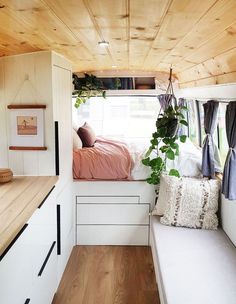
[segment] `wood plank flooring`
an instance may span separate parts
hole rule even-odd
[[[75,246],[73,250],[57,292],[53,300],[53,304],[160,304],[159,300],[151,251],[150,247],[132,246]]]

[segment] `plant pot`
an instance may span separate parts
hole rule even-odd
[[[162,127],[166,127],[167,131],[166,132],[166,137],[172,137],[176,135],[178,127],[178,119],[174,118],[172,119],[170,119],[167,123],[162,125]],[[158,121],[159,123],[162,119],[163,118],[158,118],[157,122]]]

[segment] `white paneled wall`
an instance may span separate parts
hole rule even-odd
[[[1,150],[0,167],[10,167],[16,175],[46,175],[55,173],[54,164],[54,141],[53,120],[52,85],[51,52],[38,52],[36,53],[0,58],[1,87],[0,100],[0,119],[1,123],[0,136],[0,146]],[[45,146],[49,149],[46,151],[8,151],[9,141],[9,111],[6,106],[10,104],[46,104],[45,117]]]
[[[68,171],[68,168],[63,170],[63,164],[71,161],[71,130],[71,97],[71,69],[70,64],[66,59],[55,53],[46,51],[47,52],[39,52],[14,56],[5,57],[0,59],[0,167],[10,167],[13,171],[15,175],[55,175],[54,128],[54,120],[59,120],[60,130],[63,139],[61,142],[67,141],[61,147],[66,152],[61,154],[62,162],[62,172],[66,171],[66,177],[71,176]],[[48,151],[12,151],[8,150],[9,143],[9,111],[6,106],[10,104],[44,104],[47,106],[44,112],[45,124],[45,145]]]

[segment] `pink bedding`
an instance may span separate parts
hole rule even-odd
[[[124,143],[112,140],[100,138],[96,140],[94,147],[78,149],[73,151],[73,175],[75,179],[85,179],[89,180],[93,179],[108,180],[129,180],[130,178],[132,163],[132,159],[126,145]]]

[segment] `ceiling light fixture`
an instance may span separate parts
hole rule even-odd
[[[104,47],[108,47],[109,46],[109,42],[104,40],[99,42],[98,41],[99,46]]]
[[[112,65],[112,68],[117,68],[117,65]]]

